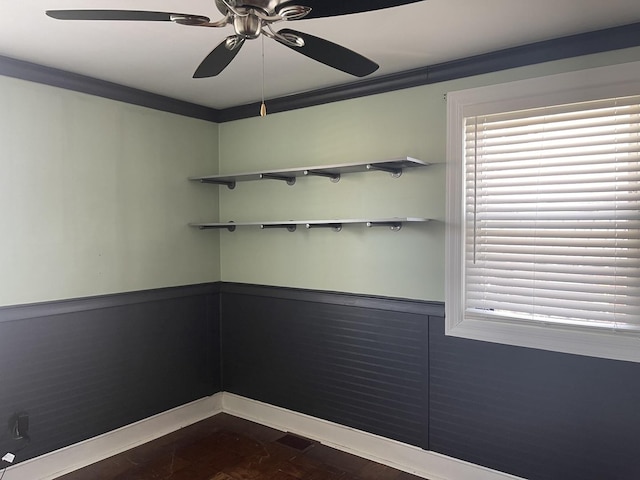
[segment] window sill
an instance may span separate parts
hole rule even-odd
[[[446,335],[464,338],[523,347],[616,360],[636,362],[640,363],[640,336],[611,332],[594,332],[549,325],[541,326],[471,319],[466,319],[457,323],[450,320],[451,316],[447,314],[446,329]]]

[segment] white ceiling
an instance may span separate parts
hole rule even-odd
[[[221,16],[212,0],[0,0],[0,55],[77,73],[218,109],[259,101],[261,94],[261,40],[248,41],[233,62],[218,77],[193,80],[192,74],[206,55],[224,38],[232,33],[232,27],[218,28],[191,27],[161,22],[60,21],[45,16],[45,9],[119,9],[165,11],[205,15],[216,21]],[[403,6],[353,15],[290,22],[287,26],[338,43],[377,62],[381,67],[371,78],[543,40],[633,23],[640,22],[640,0],[427,0]],[[358,79],[307,58],[269,39],[265,39],[265,95],[267,99],[353,82]]]

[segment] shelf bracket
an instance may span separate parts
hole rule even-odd
[[[304,170],[303,173],[306,176],[317,176],[329,178],[331,182],[336,183],[340,181],[341,177],[340,173],[331,172],[319,170]]]
[[[262,229],[268,229],[285,228],[290,232],[295,232],[297,228],[296,224],[290,225],[292,224],[264,224],[260,225],[261,230]]]
[[[285,181],[288,185],[292,186],[296,183],[296,179],[295,177],[278,175],[276,174],[262,173],[259,175],[260,179],[271,179]]]
[[[389,227],[391,231],[399,231],[402,227],[402,222],[397,222],[393,221],[387,222],[371,222],[371,221],[366,223],[367,228],[368,227],[385,226]]]
[[[236,225],[234,225],[232,221],[227,225],[201,225],[197,227],[201,230],[218,229],[226,229],[230,232],[234,232],[236,229]]]
[[[366,167],[367,170],[377,170],[386,172],[390,173],[393,178],[397,178],[401,176],[403,171],[402,168],[396,168],[378,164],[367,164]]]
[[[222,185],[226,186],[231,190],[232,190],[236,187],[236,183],[235,181],[231,181],[212,179],[208,179],[204,178],[199,180],[201,183],[214,184]]]
[[[332,231],[336,232],[340,232],[342,229],[342,224],[340,223],[322,223],[320,224],[308,223],[305,225],[307,229],[316,228],[331,228]]]

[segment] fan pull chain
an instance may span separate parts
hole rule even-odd
[[[265,117],[267,113],[266,108],[266,106],[264,100],[264,92],[265,74],[265,70],[264,47],[264,35],[261,35],[262,49],[262,101],[260,109],[260,115],[261,117]]]

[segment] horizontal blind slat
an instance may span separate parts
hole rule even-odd
[[[511,275],[515,277],[526,272],[552,273],[565,272],[571,274],[580,275],[609,276],[613,274],[613,270],[609,270],[603,269],[601,265],[576,265],[572,268],[566,264],[558,263],[545,263],[535,264],[525,261],[518,261],[518,259],[512,257],[479,261],[474,264],[468,255],[467,274],[467,278],[476,275],[482,275],[473,273],[475,267],[481,272],[486,269],[503,270],[507,278]],[[632,267],[616,266],[616,275],[625,278],[640,278],[640,272],[635,263]]]
[[[532,253],[528,255],[522,254],[511,254],[503,252],[495,253],[475,252],[476,265],[480,262],[502,262],[529,263],[539,265],[549,264],[564,265],[568,271],[572,271],[582,267],[618,268],[622,267],[637,268],[638,264],[638,258],[612,257],[584,256],[580,257],[572,255],[568,255],[538,254]],[[467,261],[470,262],[474,257],[472,253],[467,253]]]
[[[571,196],[563,194],[546,193],[542,196],[534,194],[514,196],[510,197],[509,202],[505,202],[504,198],[488,196],[472,208],[471,212],[477,211],[516,212],[534,208],[540,211],[567,211],[571,210],[582,211],[588,210],[599,211],[615,209],[616,210],[638,210],[640,206],[640,192],[632,191],[624,191],[620,192],[602,192],[592,196],[589,200],[581,199],[578,194]],[[468,191],[467,199],[472,201],[473,195]]]
[[[489,193],[484,197],[488,199],[499,196],[525,195],[532,195],[536,194],[543,195],[553,195],[576,194],[583,192],[586,194],[597,193],[602,194],[616,192],[625,192],[634,193],[638,191],[638,187],[635,185],[616,184],[616,182],[608,181],[604,182],[585,184],[578,184],[534,185],[522,182],[518,185],[511,185],[505,184],[491,188]],[[472,183],[469,181],[465,192],[467,196],[472,195],[474,191]],[[489,188],[483,189],[489,191]]]
[[[512,174],[506,171],[503,175],[487,176],[478,175],[475,180],[477,183],[477,188],[498,188],[502,186],[510,187],[519,186],[536,186],[540,188],[558,186],[561,188],[565,185],[578,183],[585,184],[593,184],[608,183],[615,187],[616,182],[619,184],[628,183],[627,188],[637,192],[640,181],[640,172],[631,170],[631,166],[626,167],[622,166],[620,172],[602,169],[590,172],[568,173],[561,172],[553,174],[551,173],[540,175],[530,172],[528,177],[518,174]],[[536,181],[532,181],[532,175],[535,175]]]
[[[619,281],[626,286],[640,287],[640,277],[632,278],[610,274],[606,275],[586,275],[582,273],[554,273],[534,271],[520,271],[516,272],[493,269],[484,269],[478,274],[470,273],[467,277],[470,288],[475,289],[475,285],[503,286],[508,287],[512,286],[533,288],[533,282],[538,282],[546,289],[569,290],[575,290],[578,286],[580,291],[609,292],[616,288],[615,283]]]
[[[483,238],[489,239],[493,237],[516,240],[520,243],[525,242],[535,242],[537,238],[542,242],[552,239],[562,240],[562,244],[566,244],[566,239],[603,239],[610,240],[612,236],[608,230],[582,229],[584,230],[551,228],[545,229],[536,229],[536,238],[531,238],[531,234],[528,228],[494,228],[486,229],[483,233]],[[640,237],[640,231],[634,234],[628,234],[624,241],[633,242]],[[466,238],[466,245],[471,246],[474,239]]]
[[[527,176],[547,176],[572,175],[576,178],[601,173],[615,174],[615,178],[621,180],[627,177],[634,180],[640,155],[632,161],[620,158],[612,161],[587,163],[583,157],[583,162],[573,161],[566,162],[562,161],[552,165],[539,165],[539,159],[510,165],[500,164],[487,164],[469,172],[468,176],[472,175],[476,180],[485,181],[503,178],[515,178]]]
[[[465,145],[466,151],[473,151],[482,156],[503,155],[510,153],[533,152],[543,149],[557,151],[572,149],[581,150],[587,152],[594,147],[605,150],[616,150],[616,147],[624,147],[625,151],[632,150],[638,139],[640,131],[640,125],[632,127],[628,127],[624,129],[615,129],[611,127],[613,131],[609,132],[591,132],[594,128],[557,132],[552,135],[548,132],[542,132],[538,134],[514,135],[507,137],[503,135],[492,139],[476,138],[469,138]],[[589,135],[588,141],[583,137]]]
[[[604,294],[591,291],[573,290],[575,291],[546,289],[544,284],[540,285],[534,283],[530,288],[522,287],[504,287],[492,286],[490,291],[479,289],[475,290],[471,288],[466,292],[471,304],[473,300],[498,302],[504,299],[522,298],[526,303],[533,301],[535,305],[558,306],[570,307],[575,309],[592,308],[597,304],[601,308],[613,311],[613,303],[617,304],[615,310],[619,312],[636,313],[640,310],[640,295],[623,295],[616,293],[617,288],[610,292],[606,292],[607,289],[603,289]]]
[[[640,124],[634,123],[621,124],[618,118],[612,117],[606,121],[603,121],[595,125],[586,125],[581,127],[550,129],[548,124],[536,124],[524,129],[500,129],[490,130],[486,128],[476,131],[474,126],[466,130],[465,143],[465,148],[473,148],[480,140],[482,149],[491,149],[498,146],[507,146],[526,145],[537,139],[552,142],[578,140],[585,136],[589,136],[591,141],[602,142],[602,138],[615,135],[622,141],[626,138],[640,134]]]
[[[629,149],[625,152],[618,152],[613,149],[599,154],[562,156],[550,157],[545,158],[544,163],[544,168],[565,167],[578,167],[582,169],[587,169],[591,166],[614,164],[620,164],[624,162],[636,164],[640,157],[640,148],[636,149]],[[530,169],[536,167],[540,167],[540,157],[533,155],[528,158],[521,158],[504,156],[499,159],[492,157],[490,162],[482,162],[473,165],[469,172],[486,172],[506,170],[519,170]],[[473,150],[468,150],[467,154],[473,157]]]

